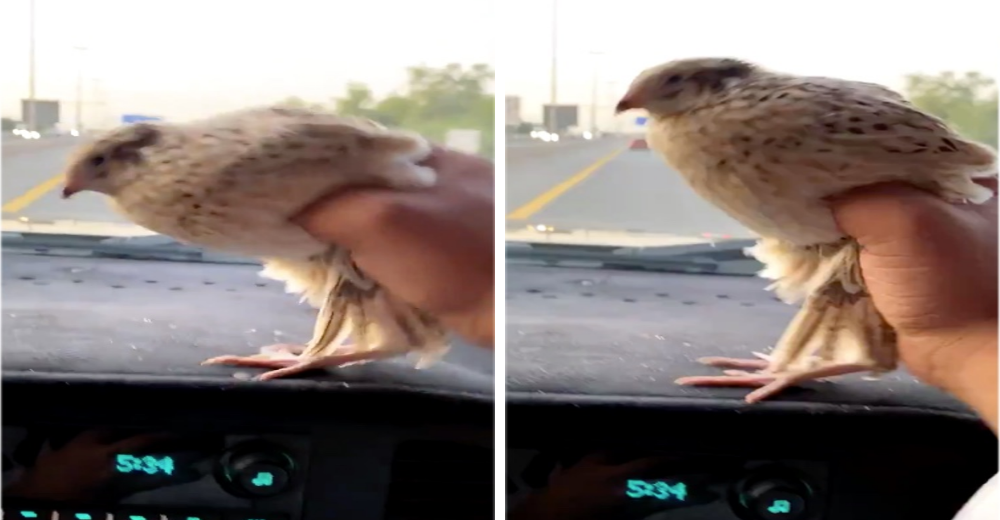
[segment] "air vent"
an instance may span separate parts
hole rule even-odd
[[[392,471],[384,520],[485,520],[494,518],[494,458],[492,449],[473,445],[435,441],[409,441],[398,445],[393,458]]]

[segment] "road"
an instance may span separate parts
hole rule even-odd
[[[568,140],[556,143],[530,142],[511,143],[506,150],[507,171],[499,177],[506,181],[506,206],[508,238],[536,225],[551,226],[559,230],[589,230],[591,239],[598,232],[629,232],[647,234],[663,234],[688,238],[723,237],[745,238],[751,235],[745,229],[694,195],[681,179],[650,152],[645,150],[627,150],[628,140],[615,137],[593,140]],[[96,194],[82,193],[69,200],[61,200],[59,174],[75,142],[71,137],[50,140],[26,141],[15,148],[3,147],[2,162],[3,219],[7,230],[17,222],[41,223],[66,220],[120,224],[131,233],[135,230],[110,209],[105,198]]]
[[[81,193],[69,200],[63,200],[59,191],[62,181],[60,174],[73,147],[79,142],[75,138],[61,137],[18,143],[4,144],[0,161],[0,172],[2,176],[3,218],[4,230],[47,230],[46,225],[67,232],[106,234],[147,234],[147,232],[130,224],[111,210],[105,198],[97,194]],[[87,223],[103,223],[99,227]]]
[[[547,226],[561,231],[563,237],[551,235],[553,241],[570,241],[565,234],[579,235],[581,230],[589,230],[590,241],[616,241],[607,232],[623,232],[664,235],[681,240],[700,240],[724,238],[748,238],[753,236],[749,231],[695,195],[682,179],[649,150],[627,150],[629,140],[621,137],[608,137],[591,141],[580,140],[555,143],[538,142],[507,147],[506,160],[506,206],[508,238],[538,235],[530,227]],[[637,245],[668,244],[660,237],[648,237],[653,242],[626,242]]]

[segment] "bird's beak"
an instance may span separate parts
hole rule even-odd
[[[72,179],[68,179],[64,185],[62,192],[62,199],[68,199],[75,194],[82,190],[80,188]]]
[[[617,115],[630,110],[634,109],[639,108],[639,104],[637,102],[634,95],[628,94],[620,100],[616,106],[615,110],[615,114]]]

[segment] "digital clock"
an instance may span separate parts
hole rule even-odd
[[[137,474],[171,476],[175,474],[176,468],[175,459],[171,456],[155,455],[116,454],[114,470],[120,474]]]
[[[658,480],[651,480],[629,479],[626,484],[626,496],[633,499],[647,499],[651,498],[663,501],[669,501],[684,502],[688,496],[687,486],[682,482],[674,482]]]

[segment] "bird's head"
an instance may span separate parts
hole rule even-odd
[[[71,155],[65,169],[62,195],[64,199],[83,191],[92,191],[112,196],[129,183],[137,173],[134,167],[142,162],[143,158],[141,152],[143,148],[154,145],[159,142],[162,136],[162,129],[153,124],[138,123],[121,127],[111,131],[95,141],[79,148]]]
[[[733,58],[693,58],[673,61],[644,70],[634,79],[626,93],[616,106],[616,114],[635,109],[644,109],[654,116],[666,117],[680,114],[701,106],[713,96],[750,77],[761,70],[753,64]]]

